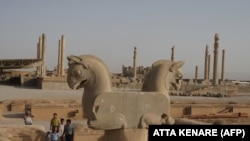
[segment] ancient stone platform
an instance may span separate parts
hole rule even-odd
[[[80,125],[76,127],[74,137],[74,141],[86,140],[89,141],[147,141],[148,135],[148,130],[146,129],[124,129],[106,130],[107,131],[101,130],[94,130],[87,127],[81,126]]]

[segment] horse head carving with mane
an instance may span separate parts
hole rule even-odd
[[[107,92],[111,91],[111,80],[110,73],[106,65],[100,59],[96,57],[91,55],[87,55],[75,56],[72,55],[67,57],[68,61],[68,66],[69,66],[68,70],[67,81],[68,85],[71,89],[75,89],[84,88],[84,92],[82,100],[84,111],[86,118],[91,120],[95,120],[95,117],[92,110],[93,104],[96,97],[102,92]]]

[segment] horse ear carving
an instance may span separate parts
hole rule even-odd
[[[178,69],[182,67],[184,65],[184,61],[179,61],[175,63],[174,63],[170,69],[168,70],[172,72],[173,72],[173,71]]]

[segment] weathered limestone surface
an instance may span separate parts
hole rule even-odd
[[[173,62],[169,60],[158,60],[152,64],[152,68],[150,72],[145,76],[145,79],[142,87],[142,91],[147,92],[161,92],[165,94],[167,96],[169,96],[169,89],[171,88],[175,90],[177,90],[181,87],[181,83],[183,75],[183,73],[180,68],[184,65],[184,61]]]
[[[208,65],[209,61],[208,63],[209,59],[208,61],[209,54],[208,47],[209,49],[208,45],[206,45],[205,56],[204,70],[204,81],[208,81],[209,80],[208,76],[209,76],[208,71],[208,67],[209,63]]]
[[[0,140],[3,141],[45,141],[46,137],[46,131],[44,127],[43,126],[35,125],[2,125],[0,129]]]
[[[41,77],[37,79],[38,83],[38,87],[41,89],[47,89],[51,90],[56,89],[65,90],[70,89],[68,85],[67,86],[67,81],[66,77]]]
[[[136,62],[137,60],[136,59],[137,55],[136,57],[137,53],[137,49],[138,48],[134,47],[134,51],[133,62],[133,76],[135,80],[137,76],[135,75],[137,74],[136,71]]]
[[[174,49],[175,51],[175,47],[174,45],[171,49],[171,61],[174,61],[175,57],[175,53]]]
[[[109,130],[105,131],[104,137],[104,141],[115,141],[113,140],[122,141],[147,141],[148,139],[148,130],[146,129],[118,129],[114,130]]]
[[[74,130],[74,140],[77,141],[101,141],[105,140],[103,138],[104,134],[104,130],[94,130],[85,126],[81,125],[77,125]]]
[[[98,125],[101,121],[106,122],[106,124],[114,124],[113,118],[116,114],[120,114],[124,115],[125,119],[125,121],[117,121],[120,122],[124,122],[126,123],[114,123],[117,124],[122,125],[124,124],[124,128],[140,128],[141,125],[139,125],[141,119],[145,114],[150,113],[157,115],[162,115],[163,113],[167,113],[169,108],[167,103],[168,99],[164,94],[155,92],[147,93],[149,92],[111,92],[107,93],[103,93],[99,95],[96,99],[94,103],[94,113],[96,117],[97,121],[92,123],[95,128],[103,128]],[[159,124],[160,122],[160,117],[158,122]]]
[[[69,87],[73,89],[76,88],[84,88],[84,92],[82,102],[83,106],[84,114],[88,120],[91,128],[103,130],[117,129],[126,128],[138,128],[141,123],[140,119],[146,114],[149,113],[157,115],[159,117],[164,113],[168,113],[170,106],[168,91],[171,82],[174,88],[179,88],[180,82],[176,80],[182,78],[182,74],[179,69],[183,64],[183,62],[179,62],[175,63],[171,61],[167,61],[163,60],[158,61],[153,64],[153,68],[160,71],[160,76],[157,71],[153,71],[153,73],[147,77],[148,83],[145,84],[144,88],[149,88],[143,93],[139,93],[133,92],[129,93],[121,92],[123,93],[116,92],[112,92],[111,87],[111,79],[109,71],[106,65],[98,58],[94,56],[90,55],[84,55],[80,56],[68,56],[69,66],[67,80]],[[146,124],[154,124],[155,119],[150,121]],[[148,128],[146,126],[141,128]]]
[[[92,141],[147,141],[148,135],[148,130],[146,129],[124,129],[106,130],[107,131],[101,130],[94,130],[87,127],[81,126],[77,126],[75,129],[74,136],[74,140],[77,141],[83,140]]]
[[[42,77],[46,77],[46,44],[45,46],[46,41],[46,37],[44,33],[42,35],[42,62],[41,71],[41,75]]]
[[[214,41],[214,57],[213,72],[213,85],[218,85],[218,57],[219,53],[218,55],[219,51],[219,35],[220,34],[216,33],[214,39],[215,43]]]
[[[222,53],[222,62],[221,66],[222,64],[221,71],[221,82],[224,82],[224,75],[225,61],[225,51],[223,48]]]

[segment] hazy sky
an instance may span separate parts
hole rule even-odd
[[[250,80],[250,0],[188,0],[128,0],[124,1],[114,0],[42,0],[38,1],[26,0],[1,0],[0,5],[0,59],[5,59],[36,58],[36,46],[39,37],[42,33],[46,33],[46,61],[48,69],[52,70],[57,66],[58,42],[63,34],[66,41],[65,55],[73,55],[92,54],[102,59],[107,65],[111,72],[117,73],[121,72],[122,65],[129,66],[133,66],[133,50],[136,45],[137,49],[137,66],[151,66],[152,63],[160,59],[171,59],[171,47],[175,45],[175,61],[184,60],[185,64],[182,69],[184,73],[184,78],[194,78],[195,74],[195,66],[198,65],[198,78],[203,78],[205,49],[207,44],[209,47],[209,52],[211,56],[211,72],[210,76],[212,76],[214,41],[214,36],[217,32],[220,38],[219,43],[219,64],[218,74],[220,79],[222,53],[222,49],[225,49],[225,79],[233,79]],[[65,67],[67,67],[67,62],[65,57]]]

